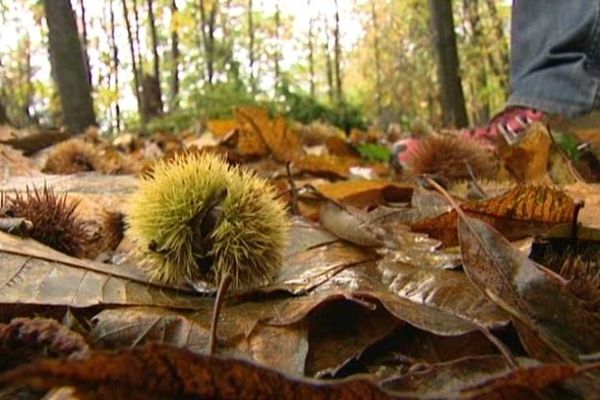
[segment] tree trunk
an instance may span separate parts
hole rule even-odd
[[[21,78],[24,83],[25,89],[25,93],[21,107],[24,118],[22,122],[22,125],[30,124],[34,119],[30,112],[30,107],[33,101],[34,92],[33,79],[32,52],[31,41],[28,33],[26,34],[21,44],[25,52],[25,62],[20,65],[24,68],[21,72]]]
[[[442,112],[444,125],[456,127],[464,127],[468,125],[468,121],[465,104],[461,80],[459,73],[459,64],[452,9],[452,4],[451,0],[429,0],[437,56],[438,72],[438,78],[441,86]]]
[[[140,90],[140,72],[138,68],[134,40],[129,19],[128,12],[128,8],[126,2],[126,0],[122,0],[123,12],[126,28],[127,32],[131,58],[134,80],[134,90],[137,102],[138,110],[140,117],[142,128],[146,122],[142,104],[142,98]]]
[[[201,26],[202,36],[205,53],[206,75],[206,81],[209,86],[213,86],[214,78],[215,48],[215,27],[217,10],[218,6],[217,1],[213,1],[209,2],[213,7],[209,10],[206,9],[206,0],[200,0]]]
[[[178,72],[179,60],[179,38],[177,28],[171,24],[171,58],[172,56],[170,95],[169,110],[172,111],[178,108],[179,84],[179,76]],[[172,18],[177,18],[178,10],[176,0],[172,0],[171,7],[171,14]]]
[[[379,28],[378,19],[375,2],[374,0],[371,1],[372,26],[374,38],[374,50],[375,69],[376,87],[376,104],[378,115],[382,114],[382,90],[381,73],[382,75],[381,66],[381,56],[379,38]]]
[[[162,114],[162,103],[160,95],[160,86],[158,81],[154,75],[148,74],[147,73],[143,75],[142,84],[142,96],[143,112],[147,120],[159,116]]]
[[[476,124],[482,123],[488,120],[490,116],[490,104],[486,89],[487,85],[487,66],[484,60],[475,73],[475,85],[473,85],[472,98]],[[481,22],[479,4],[479,0],[463,0],[463,8],[465,16],[465,22],[468,23],[468,31],[470,34],[469,43],[471,47],[475,49],[475,52],[479,58],[480,54],[489,53],[485,51],[483,44],[483,31],[481,26]]]
[[[133,0],[133,7],[132,7],[134,19],[134,41],[136,50],[137,58],[137,65],[139,70],[140,84],[144,74],[144,70],[142,57],[141,52],[140,23],[140,19],[138,9],[137,0]]]
[[[277,1],[274,21],[275,23],[275,35],[276,47],[274,53],[274,67],[275,83],[275,87],[278,88],[280,83],[280,59],[281,55],[280,46],[280,30],[281,26],[280,11],[280,5]]]
[[[150,27],[152,47],[153,57],[153,66],[155,83],[154,92],[152,94],[153,100],[156,104],[158,115],[162,114],[163,109],[162,96],[162,92],[160,84],[160,60],[158,52],[158,38],[153,9],[153,0],[147,0],[148,14],[148,19]]]
[[[495,39],[499,45],[499,49],[496,57],[490,56],[493,61],[490,66],[499,79],[500,85],[504,88],[506,96],[510,93],[509,80],[509,68],[510,62],[509,57],[508,42],[503,27],[503,22],[498,13],[498,11],[494,0],[486,0],[486,3],[495,34]]]
[[[9,124],[9,119],[8,119],[5,106],[1,98],[0,99],[0,125]]]
[[[91,87],[92,81],[91,68],[87,48],[88,50],[87,20],[86,22],[86,10],[84,4],[84,0],[80,0],[80,6],[82,34],[82,45],[88,81]]]
[[[313,98],[316,96],[316,82],[315,65],[314,42],[314,31],[313,33],[314,25],[314,19],[311,15],[309,22],[308,39],[308,49],[309,53],[308,56],[309,65],[310,83],[310,93]],[[307,6],[309,10],[311,5],[311,0],[307,0]]]
[[[336,102],[341,103],[344,98],[343,94],[342,81],[341,60],[341,56],[342,50],[341,51],[340,30],[340,20],[339,13],[338,0],[335,0],[335,15],[334,38],[334,65],[336,97]]]
[[[113,0],[109,0],[110,26],[110,43],[112,55],[112,72],[114,75],[114,82],[116,95],[115,106],[114,110],[115,116],[116,131],[119,132],[121,124],[121,113],[119,101],[120,88],[119,87],[119,71],[120,65],[118,48],[115,35],[115,19],[113,5]]]
[[[248,0],[248,12],[247,16],[248,30],[248,44],[249,60],[250,82],[251,88],[253,93],[256,92],[256,79],[254,71],[255,55],[255,32],[254,28],[253,7],[253,0]]]
[[[43,0],[48,28],[48,36],[50,59],[53,77],[57,85],[63,112],[64,122],[71,133],[79,133],[89,126],[96,124],[91,93],[91,87],[87,79],[84,57],[79,37],[74,13],[69,0]]]
[[[324,51],[326,59],[326,74],[328,85],[328,94],[330,102],[333,104],[335,100],[335,92],[334,81],[333,74],[334,76],[333,67],[333,62],[331,58],[331,53],[329,47],[329,41],[328,39],[324,45]]]

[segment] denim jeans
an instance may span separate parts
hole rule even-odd
[[[600,107],[600,0],[514,0],[512,14],[511,65],[511,83],[512,93],[508,100],[508,104],[532,107],[548,113],[558,114],[571,117],[579,115]]]

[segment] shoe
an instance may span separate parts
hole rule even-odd
[[[492,118],[488,124],[482,127],[471,129],[464,129],[459,132],[459,136],[494,142],[499,135],[503,136],[507,143],[511,145],[515,143],[520,135],[532,124],[544,120],[546,116],[542,111],[526,107],[517,106],[513,106],[507,108]]]
[[[481,146],[489,148],[493,147],[499,134],[503,136],[507,143],[511,145],[515,143],[520,135],[525,131],[527,127],[536,122],[543,121],[546,116],[542,111],[530,108],[518,106],[512,106],[507,108],[492,118],[488,124],[482,127],[459,130],[458,136],[470,140],[476,140]],[[392,146],[390,162],[395,171],[401,171],[411,164],[412,160],[419,151],[420,147],[421,138],[406,138],[397,142]]]

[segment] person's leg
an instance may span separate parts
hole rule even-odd
[[[566,116],[577,116],[600,106],[600,0],[514,0],[513,5],[512,20],[511,83],[512,93],[508,101],[508,106],[523,106],[533,108],[548,113]]]

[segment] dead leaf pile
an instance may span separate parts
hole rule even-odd
[[[502,146],[500,154],[513,178],[505,183],[467,182],[477,201],[451,190],[452,207],[443,195],[417,180],[397,180],[388,166],[363,160],[354,147],[362,135],[357,131],[350,142],[338,130],[315,123],[304,127],[255,107],[238,107],[232,120],[210,120],[205,125],[210,134],[178,137],[162,133],[147,138],[135,136],[110,142],[96,136],[85,139],[103,149],[109,148],[140,171],[159,158],[185,151],[214,151],[270,180],[297,215],[291,216],[291,232],[282,267],[271,284],[230,293],[220,315],[216,356],[208,356],[214,293],[150,282],[139,267],[126,231],[128,198],[140,179],[134,175],[107,176],[97,171],[58,176],[43,174],[35,162],[11,149],[2,153],[12,160],[0,190],[8,195],[45,186],[78,201],[77,216],[88,223],[97,249],[94,260],[71,257],[25,236],[0,232],[0,397],[29,389],[49,396],[88,399],[210,398],[355,399],[421,398],[464,399],[596,398],[599,391],[600,316],[589,301],[600,298],[599,260],[593,251],[600,248],[598,226],[600,188],[591,184],[550,182],[554,144],[540,127],[520,143]],[[569,250],[559,263],[546,263],[546,249]],[[384,134],[372,131],[362,141],[387,144]],[[543,152],[536,153],[538,144],[547,144]],[[587,248],[585,259],[575,249]]]

